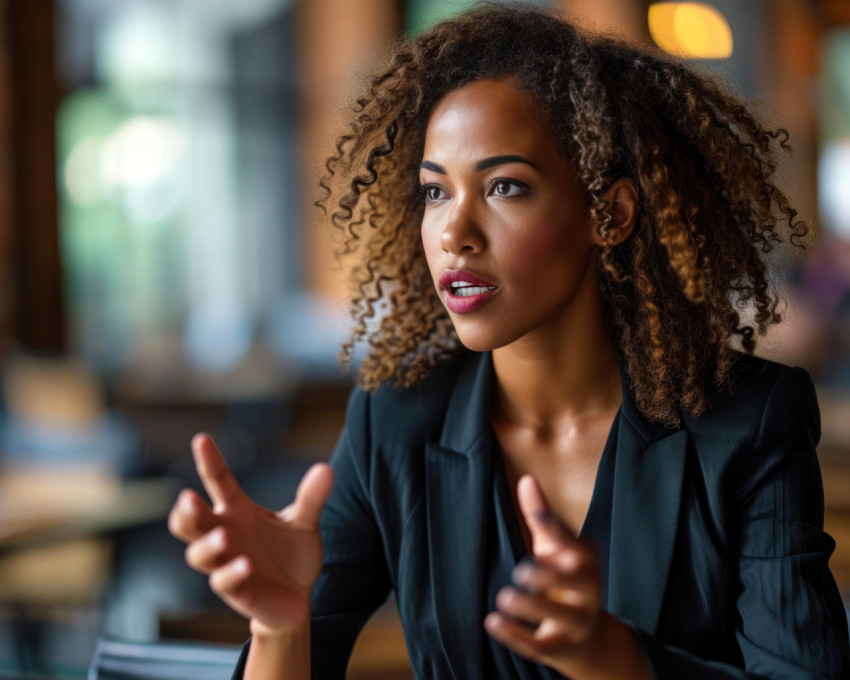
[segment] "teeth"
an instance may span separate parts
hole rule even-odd
[[[469,297],[481,294],[495,289],[495,287],[480,287],[467,284],[463,287],[453,287],[452,294],[461,297]]]

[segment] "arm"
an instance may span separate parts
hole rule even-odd
[[[381,539],[369,494],[368,483],[370,463],[367,432],[369,396],[356,389],[349,400],[345,426],[329,462],[335,474],[335,483],[319,520],[323,551],[322,571],[313,585],[309,621],[292,639],[260,639],[252,624],[253,637],[245,646],[232,679],[248,678],[255,647],[263,644],[262,655],[283,658],[294,649],[304,653],[299,662],[311,670],[313,678],[331,679],[344,678],[350,654],[360,630],[377,607],[386,600],[390,590],[390,578],[387,570]],[[272,677],[289,678],[289,674]]]
[[[189,490],[182,492],[169,517],[169,528],[174,535],[188,543],[185,560],[194,569],[208,575],[210,587],[234,610],[251,619],[251,629],[261,642],[251,649],[246,670],[247,678],[281,677],[282,672],[292,680],[309,678],[308,638],[302,634],[309,619],[311,589],[321,567],[322,549],[318,526],[319,515],[333,484],[334,476],[327,464],[314,464],[301,481],[293,503],[276,513],[254,504],[242,491],[210,438],[198,434],[191,442],[196,468],[213,504],[211,508],[199,497]]]
[[[244,668],[244,679],[249,680],[279,680],[283,678],[294,680],[306,680],[311,677],[310,651],[310,638],[309,621],[305,623],[286,636],[268,635],[256,631],[252,624],[252,638]]]
[[[685,677],[698,679],[813,678],[833,680],[850,677],[847,625],[842,603],[827,563],[835,543],[823,530],[823,501],[822,482],[815,449],[819,436],[819,418],[815,391],[807,374],[798,368],[788,372],[777,382],[766,404],[758,434],[752,446],[733,463],[728,477],[739,525],[737,550],[739,586],[736,633],[746,669],[705,661],[641,632],[640,636],[657,677],[662,680]]]

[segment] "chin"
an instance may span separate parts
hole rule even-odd
[[[467,349],[476,352],[486,352],[496,348],[491,345],[486,343],[471,341],[467,341],[460,337],[461,344]]]
[[[472,351],[479,352],[485,352],[494,350],[505,346],[517,339],[504,332],[504,328],[499,332],[493,332],[488,329],[476,328],[463,328],[464,324],[455,323],[454,326],[459,340],[464,347]]]

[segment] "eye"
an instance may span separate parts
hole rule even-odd
[[[520,196],[527,192],[529,187],[525,184],[516,180],[508,179],[497,179],[492,182],[490,193],[499,197],[512,198]]]
[[[419,189],[421,194],[424,196],[426,204],[439,201],[445,198],[445,193],[442,188],[437,185],[431,184],[426,185],[421,185]]]

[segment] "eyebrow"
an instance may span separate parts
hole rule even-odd
[[[538,170],[536,165],[531,161],[519,155],[500,155],[482,159],[475,164],[475,171],[482,171],[500,165],[511,163],[521,163],[526,164]],[[424,159],[420,165],[420,169],[429,170],[443,175],[447,174],[446,170],[443,166]]]

